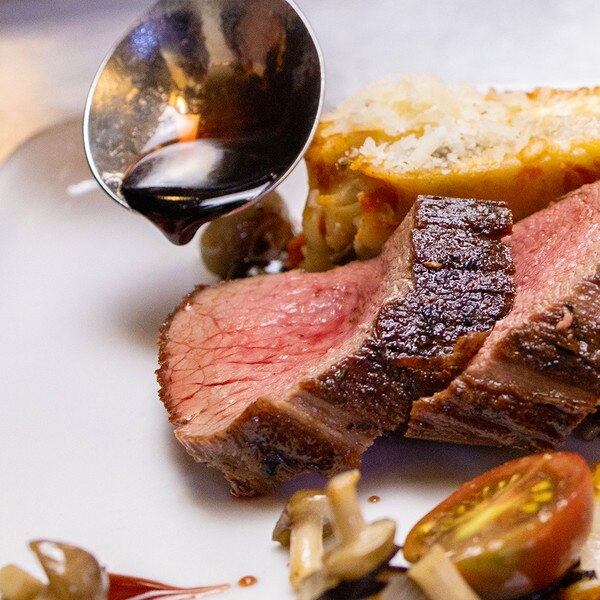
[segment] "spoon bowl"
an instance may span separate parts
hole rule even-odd
[[[290,0],[160,0],[136,22],[103,62],[95,78],[87,100],[84,118],[84,145],[90,168],[103,189],[120,205],[141,213],[155,223],[172,242],[187,243],[201,224],[257,200],[281,182],[299,161],[314,134],[323,99],[323,62],[316,38],[298,8]]]

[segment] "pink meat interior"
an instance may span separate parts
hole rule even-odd
[[[565,298],[569,297],[574,286],[584,278],[594,274],[600,263],[600,189],[597,184],[585,187],[546,209],[516,224],[511,235],[504,240],[512,249],[515,268],[516,297],[512,312],[502,321],[497,324],[484,349],[491,347],[506,331],[520,326],[532,317]]]
[[[172,421],[179,424],[193,422],[195,430],[207,435],[223,429],[251,403],[262,396],[283,397],[287,388],[301,380],[310,370],[344,355],[357,343],[357,333],[363,324],[371,322],[381,298],[382,268],[380,258],[367,262],[351,264],[326,273],[293,272],[225,283],[200,292],[174,316],[168,334],[168,360],[165,374],[168,379],[169,398],[165,399]]]

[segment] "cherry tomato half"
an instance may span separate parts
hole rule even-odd
[[[409,562],[416,562],[435,544],[441,545],[470,585],[484,598],[504,599],[532,593],[553,583],[578,560],[580,550],[591,529],[593,510],[593,489],[590,469],[582,457],[574,453],[559,452],[533,455],[507,462],[465,484],[418,522],[409,533],[404,546],[404,555]]]

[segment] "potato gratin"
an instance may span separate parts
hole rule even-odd
[[[403,76],[397,81],[387,78],[373,82],[323,118],[306,159],[309,175],[310,191],[303,218],[305,269],[322,270],[355,258],[366,258],[376,255],[403,218],[418,194],[507,200],[516,221],[544,207],[552,200],[600,177],[600,87],[575,90],[537,89],[531,92],[498,92],[492,89],[485,94],[468,84],[446,85],[431,76]]]

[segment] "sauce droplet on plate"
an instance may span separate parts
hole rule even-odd
[[[108,573],[109,583],[108,600],[131,600],[142,597],[146,600],[151,600],[155,598],[169,598],[184,597],[190,600],[194,600],[216,592],[225,591],[231,587],[227,584],[187,588],[183,588],[169,585],[147,579],[137,577]]]
[[[242,577],[238,582],[238,585],[242,587],[249,587],[257,583],[257,578],[251,575],[250,575]]]

